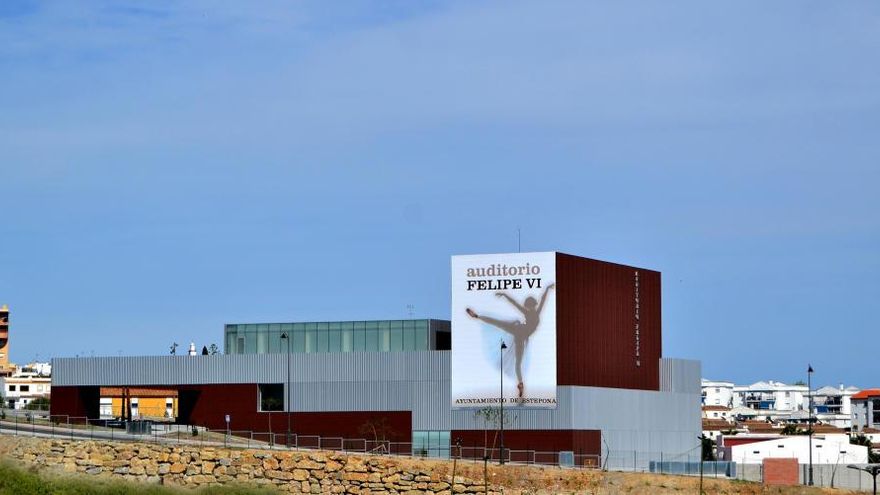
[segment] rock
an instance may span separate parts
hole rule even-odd
[[[104,471],[102,467],[99,467],[95,466],[97,467],[92,467],[85,470],[85,473],[91,475],[95,475],[99,474]]]
[[[321,463],[317,462],[312,459],[303,459],[297,462],[296,467],[301,469],[316,470],[322,469],[325,466]]]
[[[343,475],[343,479],[348,481],[367,482],[370,480],[370,476],[364,472],[345,472]]]
[[[265,470],[265,476],[271,479],[286,480],[290,480],[294,479],[294,474],[290,472],[277,470]]]
[[[171,474],[179,474],[183,473],[187,470],[187,466],[185,464],[179,463],[172,463],[169,470]]]
[[[309,471],[302,469],[294,469],[292,473],[292,476],[294,480],[300,481],[304,481],[309,479]]]

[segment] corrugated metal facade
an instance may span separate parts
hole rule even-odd
[[[412,411],[412,430],[478,430],[486,427],[473,410],[452,410],[450,404],[449,372],[450,354],[447,350],[401,353],[290,354],[293,411],[306,412],[337,411]],[[659,363],[664,391],[653,391],[573,386],[558,386],[557,409],[522,409],[512,406],[507,410],[512,420],[509,429],[536,430],[602,430],[604,446],[614,451],[630,450],[680,452],[692,447],[700,433],[700,366],[696,361],[665,359]],[[286,380],[286,355],[240,355],[80,358],[54,359],[53,364],[53,386],[174,385],[280,383]]]
[[[661,277],[660,272],[557,253],[557,380],[560,385],[573,385],[651,390],[659,390],[659,371],[656,364],[661,357]]]
[[[695,360],[667,359],[660,359],[660,376],[661,380],[660,391],[670,391],[697,394],[701,394],[701,363]]]

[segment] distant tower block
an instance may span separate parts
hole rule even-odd
[[[9,367],[9,339],[8,335],[9,331],[9,307],[5,304],[0,307],[0,376],[7,374],[11,371]]]

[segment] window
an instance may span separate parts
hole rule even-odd
[[[9,391],[12,392],[16,391],[16,385],[9,385]]]
[[[341,352],[351,352],[353,344],[352,342],[353,336],[353,322],[343,322],[341,325],[342,338],[341,347]]]
[[[329,327],[328,323],[318,323],[316,333],[316,343],[315,352],[322,353],[328,352],[329,344]]]
[[[379,322],[366,322],[365,327],[365,351],[380,351],[380,337]]]
[[[19,389],[20,389],[21,392],[29,392],[30,390],[30,389],[29,385],[20,385]]]
[[[342,341],[340,323],[330,323],[328,332],[328,352],[336,353],[341,352],[342,348]]]
[[[292,331],[292,343],[291,352],[298,353],[302,353],[307,352],[306,341],[306,333],[304,329],[298,329]]]
[[[385,352],[390,351],[390,322],[386,321],[379,322],[378,331],[379,332],[378,339],[378,351]]]
[[[450,447],[450,431],[414,431],[412,438],[412,455],[417,456],[439,458],[448,458]]]
[[[359,351],[364,351],[366,348],[366,341],[365,322],[355,322],[353,328],[353,339],[352,350],[356,352]]]
[[[389,350],[393,352],[398,352],[403,350],[403,326],[401,321],[392,321],[390,328],[390,346]]]
[[[259,384],[259,411],[263,412],[278,411],[284,411],[284,384]]]

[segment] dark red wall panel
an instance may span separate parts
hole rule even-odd
[[[327,437],[339,437],[355,439],[366,439],[371,440],[375,438],[371,425],[377,429],[378,437],[397,442],[410,442],[412,438],[411,426],[412,420],[411,411],[365,411],[347,412],[295,412],[292,416],[293,430],[300,435],[315,435]]]
[[[504,434],[505,448],[512,450],[531,450],[541,452],[555,453],[561,451],[572,451],[577,455],[585,455],[596,456],[600,454],[601,446],[601,432],[597,430],[506,430]],[[500,441],[496,434],[498,430],[452,430],[450,436],[451,443],[454,447],[457,441],[461,439],[462,454],[466,457],[475,457],[474,453],[483,447],[500,449]]]
[[[84,422],[84,418],[95,419],[99,417],[99,387],[53,386],[51,391],[50,414],[65,423],[69,418],[71,422]]]
[[[282,434],[287,430],[287,412],[261,412],[257,411],[258,384],[211,384],[207,385],[184,385],[176,387],[160,386],[136,386],[142,389],[162,389],[175,388],[178,392],[178,423],[198,425],[217,430],[226,430],[225,415],[230,415],[230,429],[234,431],[247,431]],[[370,424],[377,428],[379,436],[391,441],[400,442],[411,442],[411,411],[347,411],[343,412],[292,412],[290,416],[292,433],[305,436],[339,437],[353,439],[374,438]],[[53,387],[51,409],[53,415],[67,415],[97,419],[99,414],[99,387]]]
[[[661,283],[660,272],[557,253],[557,381],[559,385],[573,385],[652,390],[659,390],[659,360],[661,356]],[[636,271],[638,275],[638,321],[636,317]],[[638,359],[636,355],[636,323],[639,324]]]

